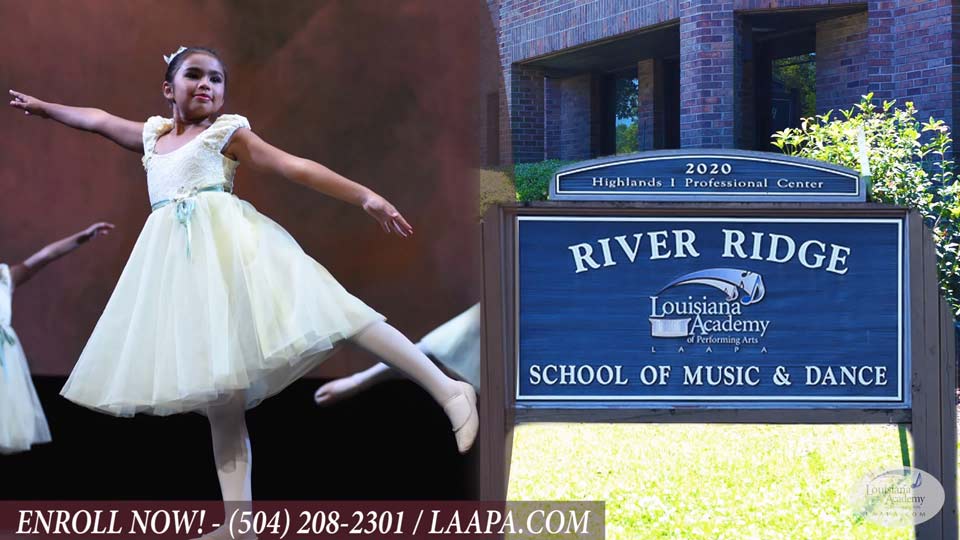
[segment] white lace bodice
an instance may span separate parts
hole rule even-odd
[[[195,138],[176,150],[165,154],[155,154],[157,138],[173,129],[173,120],[157,116],[149,118],[144,124],[143,139],[144,152],[143,164],[147,173],[148,189],[151,205],[206,186],[224,184],[232,188],[233,181],[238,163],[220,153],[237,128],[250,128],[248,120],[240,115],[226,114],[221,116],[209,127]]]
[[[11,325],[12,313],[12,293],[14,287],[10,270],[7,264],[0,264],[0,326],[8,327]]]

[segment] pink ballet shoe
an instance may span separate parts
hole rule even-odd
[[[458,391],[443,403],[443,409],[451,421],[459,452],[464,455],[472,448],[478,432],[479,422],[476,404],[477,399],[475,390],[470,384],[457,381]]]

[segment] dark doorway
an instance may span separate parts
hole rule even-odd
[[[816,112],[816,93],[815,88],[816,66],[816,56],[814,52],[795,56],[773,59],[771,67],[771,83],[770,94],[771,98],[770,111],[770,131],[773,132],[800,126],[801,119],[813,116]]]
[[[680,139],[679,53],[679,25],[672,24],[630,34],[619,38],[550,55],[525,64],[543,69],[545,80],[544,115],[545,133],[544,138],[545,154],[563,159],[582,159],[654,149],[679,147]]]
[[[680,74],[678,58],[655,59],[653,63],[652,80],[639,80],[636,67],[611,73],[603,77],[601,97],[602,130],[601,145],[596,155],[608,155],[623,154],[652,149],[671,149],[680,147]],[[639,114],[639,107],[644,106],[650,107],[651,103],[639,103],[638,94],[652,91],[652,95],[646,94],[648,100],[652,98],[653,116]]]
[[[771,134],[789,127],[799,127],[802,119],[816,114],[817,36],[819,23],[864,11],[864,5],[852,4],[843,6],[773,10],[744,11],[740,34],[744,41],[741,54],[743,91],[738,122],[745,122],[739,133],[738,147],[776,151],[771,142]]]

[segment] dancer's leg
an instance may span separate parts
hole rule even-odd
[[[351,341],[377,356],[392,367],[400,371],[423,387],[437,402],[442,403],[454,395],[457,391],[456,381],[448,377],[411,342],[401,333],[385,322],[378,322],[369,326],[358,334],[352,337]]]
[[[333,380],[323,385],[315,391],[314,400],[318,405],[325,406],[333,404],[350,397],[361,391],[381,382],[402,377],[402,373],[392,369],[388,366],[381,362],[361,372]]]
[[[251,477],[252,467],[252,454],[245,419],[245,411],[242,397],[238,394],[228,402],[208,409],[208,418],[210,423],[214,455],[223,501],[252,501]]]
[[[351,397],[379,383],[404,377],[403,373],[391,368],[382,361],[363,371],[348,376],[335,379],[324,384],[315,391],[314,399],[316,404],[322,406],[329,406]],[[415,346],[429,358],[449,377],[460,380],[458,375],[452,372],[442,364],[437,364],[422,341]]]
[[[245,408],[242,394],[236,394],[227,402],[207,409],[207,415],[210,423],[215,463],[225,508],[225,515],[231,515],[239,506],[250,507],[252,499],[251,477],[252,467],[252,455],[249,437],[245,420]],[[201,538],[205,539],[240,538],[240,535],[231,535],[226,524]]]
[[[412,343],[396,329],[382,321],[371,325],[352,338],[353,342],[381,358],[392,367],[398,369],[423,387],[444,409],[450,419],[456,435],[459,450],[464,453],[472,446],[478,429],[478,420],[476,408],[476,395],[472,386],[466,383],[454,380],[447,376]]]

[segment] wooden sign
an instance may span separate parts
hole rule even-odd
[[[481,435],[481,499],[502,500],[506,497],[514,426],[524,422],[871,423],[910,425],[914,443],[913,465],[936,478],[945,489],[945,505],[936,516],[915,526],[918,540],[957,539],[956,454],[956,364],[953,317],[939,293],[935,247],[918,213],[878,204],[776,204],[609,202],[550,202],[491,208],[483,220],[482,386]]]

